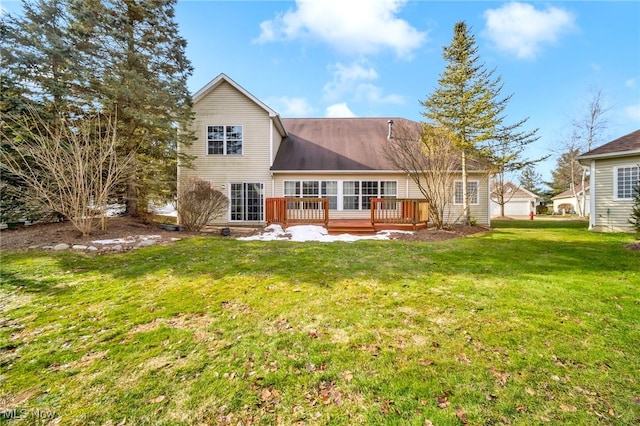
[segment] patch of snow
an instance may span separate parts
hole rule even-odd
[[[313,225],[297,225],[288,227],[285,230],[279,225],[274,224],[264,228],[263,232],[259,234],[247,237],[240,237],[236,239],[247,241],[255,240],[264,241],[283,240],[287,240],[299,242],[313,241],[320,242],[335,242],[339,241],[346,242],[351,242],[361,240],[389,240],[392,233],[414,233],[411,231],[381,231],[373,235],[355,235],[349,234],[329,235],[327,229],[321,226]]]

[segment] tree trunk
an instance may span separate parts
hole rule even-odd
[[[468,177],[467,173],[466,156],[466,152],[463,148],[461,157],[462,179],[463,208],[464,224],[469,226],[471,222],[469,201],[467,187]]]

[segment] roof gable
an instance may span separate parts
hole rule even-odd
[[[206,96],[212,92],[218,87],[225,82],[231,86],[254,103],[265,111],[273,120],[278,130],[282,136],[286,136],[287,134],[280,117],[279,114],[265,104],[225,74],[221,73],[202,88],[193,94],[192,99],[194,105]]]
[[[594,149],[583,154],[577,158],[580,160],[615,157],[620,157],[632,155],[640,155],[640,129],[639,129]]]

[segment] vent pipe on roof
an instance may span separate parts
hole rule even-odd
[[[393,133],[392,131],[393,121],[394,120],[390,119],[388,121],[388,135],[387,139],[391,140],[392,138],[393,140]]]

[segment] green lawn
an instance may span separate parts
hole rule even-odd
[[[169,424],[337,424],[443,425],[478,424],[636,424],[640,419],[640,253],[623,248],[634,235],[589,233],[584,222],[550,221],[496,221],[494,233],[436,243],[373,241],[339,243],[246,242],[217,238],[186,239],[170,247],[151,247],[123,254],[99,256],[48,252],[3,252],[1,260],[0,309],[0,424],[47,424],[51,417],[63,424]]]

